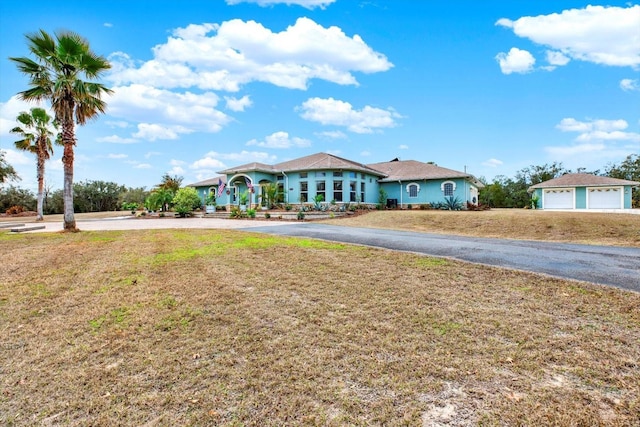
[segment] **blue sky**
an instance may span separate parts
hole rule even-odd
[[[640,150],[640,3],[632,1],[588,2],[524,0],[519,1],[313,0],[250,0],[46,2],[0,2],[0,147],[23,179],[17,185],[36,190],[33,156],[13,150],[15,116],[31,107],[15,97],[28,82],[7,58],[28,55],[24,34],[42,29],[47,31],[72,30],[86,38],[95,52],[109,58],[113,67],[101,81],[114,90],[106,115],[77,129],[75,181],[102,180],[151,189],[165,173],[182,176],[185,184],[216,176],[216,171],[250,162],[276,163],[318,152],[328,152],[366,164],[399,158],[419,160],[493,179],[497,175],[513,176],[521,168],[558,161],[568,168],[600,169]],[[46,182],[53,188],[62,188],[61,147],[47,165]]]

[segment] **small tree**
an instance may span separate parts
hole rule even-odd
[[[37,198],[37,221],[43,220],[44,179],[45,169],[45,163],[50,157],[53,152],[53,147],[51,138],[53,133],[50,127],[57,129],[57,122],[51,123],[52,119],[43,108],[31,108],[30,112],[22,112],[18,115],[17,120],[22,126],[15,126],[10,132],[18,135],[21,139],[14,143],[17,149],[29,152],[36,156],[38,189]]]
[[[378,209],[384,209],[386,205],[387,201],[387,197],[388,195],[384,188],[380,188],[379,190],[378,205]]]
[[[5,154],[4,151],[0,151],[0,185],[7,181],[16,181],[20,179],[15,170],[11,165],[7,163],[4,157]]]
[[[178,190],[176,194],[173,199],[174,207],[175,211],[179,213],[181,217],[184,217],[191,213],[193,210],[198,208],[201,204],[201,200],[198,194],[196,189],[192,187],[186,187]]]

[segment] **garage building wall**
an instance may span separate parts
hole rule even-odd
[[[578,209],[586,209],[587,207],[587,194],[586,187],[576,187],[575,190],[575,208]]]

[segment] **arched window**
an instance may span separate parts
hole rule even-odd
[[[419,189],[419,185],[415,183],[412,183],[407,185],[407,192],[409,193],[409,197],[412,198],[417,198],[418,196]]]
[[[445,197],[453,196],[456,188],[456,186],[455,182],[451,181],[446,181],[441,184],[441,189],[443,192]]]

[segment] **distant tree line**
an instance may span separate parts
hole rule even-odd
[[[574,171],[564,168],[562,164],[557,162],[540,166],[531,166],[522,169],[516,173],[515,177],[511,178],[502,175],[496,176],[492,182],[488,182],[480,177],[480,181],[486,186],[480,190],[479,198],[481,203],[495,208],[521,208],[530,205],[530,195],[526,190],[531,186],[563,175],[567,173],[587,173],[640,182],[640,154],[631,154],[618,164],[609,164],[602,173],[600,170],[588,171],[584,168],[579,168]],[[640,208],[640,189],[636,189],[633,193],[633,199],[632,203],[634,207]]]
[[[127,211],[133,211],[144,208],[153,211],[165,211],[174,208],[176,195],[181,194],[180,201],[185,197],[181,193],[189,193],[188,206],[183,209],[199,208],[203,202],[198,198],[197,193],[194,188],[181,188],[183,177],[164,174],[159,184],[149,191],[144,187],[128,187],[112,182],[90,180],[74,183],[73,188],[74,212],[79,213],[122,210]],[[13,173],[11,180],[6,172],[7,178],[0,181],[0,212],[4,213],[9,209],[16,206],[20,207],[22,211],[35,211],[37,204],[37,197],[31,191],[12,185],[5,187],[1,186],[3,182],[16,181],[18,177]],[[62,189],[52,190],[45,186],[43,193],[43,214],[59,214],[64,213],[64,194]],[[8,171],[9,165],[0,163],[4,167],[3,171]]]
[[[177,193],[193,189],[181,188],[183,178],[164,174],[160,183],[148,191],[144,187],[132,188],[112,182],[98,181],[84,181],[73,184],[74,199],[74,210],[78,213],[123,210],[134,210],[144,208],[154,211],[165,211],[173,208]],[[532,185],[561,176],[572,171],[563,167],[562,163],[554,163],[537,166],[532,165],[517,172],[513,178],[498,175],[491,183],[479,178],[485,185],[479,195],[481,203],[498,208],[520,208],[530,205],[530,195],[526,190]],[[0,187],[0,212],[4,212],[14,206],[19,206],[26,210],[35,211],[37,202],[36,196],[30,191],[11,185],[6,187]],[[640,182],[640,155],[632,154],[619,164],[608,165],[602,174],[599,170],[589,172],[579,167],[575,172],[589,173]],[[62,190],[51,191],[48,187],[44,189],[43,214],[58,214],[64,212],[64,199]],[[17,178],[10,166],[0,156],[0,163],[4,176],[0,183],[8,182],[10,177]],[[633,192],[633,206],[640,208],[640,188]],[[203,202],[191,195],[187,203],[196,209]],[[182,193],[177,200],[182,200]]]

